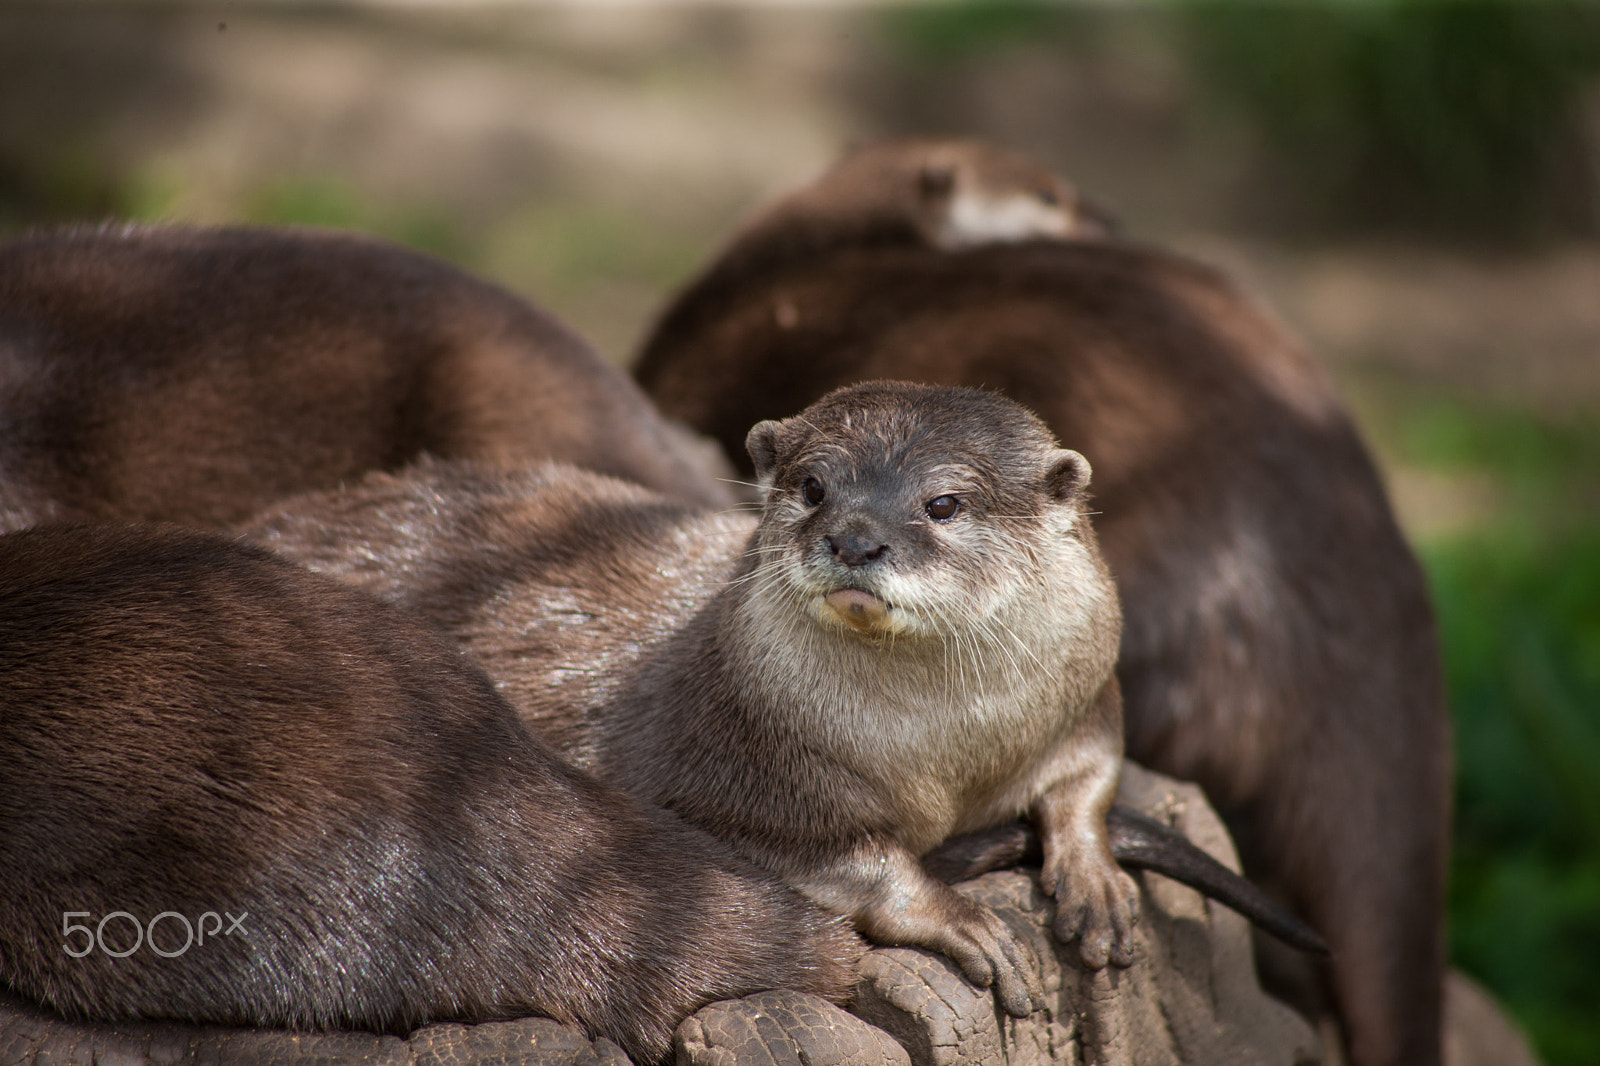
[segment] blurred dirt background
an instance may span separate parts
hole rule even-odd
[[[561,3],[8,2],[0,8],[0,235],[39,225],[121,219],[322,224],[374,232],[439,254],[547,305],[623,364],[666,297],[696,270],[745,211],[823,168],[849,141],[908,131],[981,135],[1036,155],[1121,215],[1131,236],[1174,246],[1226,266],[1265,296],[1335,370],[1384,466],[1401,515],[1432,574],[1446,639],[1462,781],[1451,921],[1455,961],[1507,999],[1551,1063],[1600,1062],[1600,649],[1600,8],[1558,2],[1373,0],[1277,5],[1224,1],[1072,5],[1013,1],[721,5],[613,0]]]

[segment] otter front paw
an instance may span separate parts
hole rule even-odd
[[[1082,964],[1092,969],[1101,969],[1109,963],[1121,967],[1131,966],[1134,956],[1134,928],[1139,913],[1138,887],[1134,879],[1108,858],[1102,859],[1085,858],[1073,863],[1060,863],[1044,871],[1043,886],[1058,901],[1053,931],[1063,944],[1078,939]]]
[[[959,966],[967,979],[980,988],[994,987],[1000,1005],[1011,1017],[1026,1018],[1043,1002],[1043,992],[1038,976],[1038,967],[1030,948],[1020,940],[990,908],[952,892],[943,902],[948,908],[945,927],[936,944],[926,945],[947,955]]]
[[[879,944],[920,948],[945,954],[977,988],[994,988],[1001,1006],[1014,1017],[1026,1017],[1044,1002],[1043,991],[1033,953],[992,910],[930,877],[913,854],[893,841],[865,839],[831,865],[795,878],[792,883],[827,910],[850,916],[858,931]]]

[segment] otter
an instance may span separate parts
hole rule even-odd
[[[923,242],[837,244],[802,256],[804,200],[797,198],[747,225],[780,254],[761,270],[731,271],[714,262],[669,305],[644,344],[635,373],[663,411],[718,439],[733,456],[752,421],[791,416],[833,388],[877,377],[992,388],[1036,409],[1058,438],[1094,463],[1098,537],[1122,596],[1125,617],[1118,668],[1129,758],[1202,786],[1236,835],[1248,876],[1273,886],[1328,939],[1334,954],[1324,976],[1356,1066],[1437,1063],[1444,941],[1442,915],[1450,813],[1450,734],[1434,620],[1422,572],[1396,524],[1380,478],[1328,375],[1266,311],[1217,271],[1163,250],[1118,240],[1039,240],[951,252]],[[1300,1006],[1327,1010],[1314,988]]]
[[[402,1034],[427,1022],[545,1015],[615,1041],[642,1064],[668,1060],[673,1027],[705,1003],[783,986],[847,1001],[864,944],[843,924],[704,832],[573,769],[527,731],[484,674],[443,638],[379,599],[218,535],[167,527],[48,526],[0,536],[0,971],[0,985],[74,1019],[165,1019],[262,1027],[367,1029]]]
[[[282,496],[336,485],[372,469],[394,469],[424,453],[512,464],[556,457],[702,503],[725,503],[730,492],[705,469],[682,432],[661,420],[630,379],[552,317],[511,294],[430,257],[377,240],[313,230],[131,226],[44,232],[0,244],[0,463],[0,514],[12,529],[45,520],[143,519],[225,529]]]
[[[737,230],[718,257],[716,269],[733,277],[840,246],[916,243],[949,251],[1040,238],[1092,240],[1111,236],[1119,228],[1111,214],[1082,195],[1075,186],[1025,156],[978,140],[907,137],[857,145],[815,180],[777,199]]]
[[[1111,673],[1119,610],[1084,513],[1087,463],[1054,443],[1030,412],[993,394],[880,383],[837,392],[788,422],[757,425],[748,436],[766,498],[762,516],[699,512],[618,482],[558,466],[511,475],[452,464],[424,464],[402,475],[374,475],[346,491],[286,501],[248,533],[257,543],[386,597],[455,635],[539,733],[577,764],[724,837],[878,942],[942,951],[1014,1014],[1027,1014],[1039,996],[1027,951],[994,916],[932,879],[918,861],[947,838],[1031,812],[1043,840],[1044,888],[1058,899],[1056,931],[1092,967],[1129,964],[1135,886],[1113,863],[1105,823],[1120,769],[1117,687]],[[982,848],[939,863],[947,878],[990,868]],[[1155,835],[1122,819],[1118,826],[1130,857]]]

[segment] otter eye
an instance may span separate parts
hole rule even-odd
[[[925,165],[919,173],[918,180],[920,191],[924,196],[935,197],[947,195],[954,187],[954,174],[951,167],[930,163]]]
[[[1059,202],[1059,198],[1056,192],[1050,189],[1043,189],[1038,191],[1037,196],[1042,203],[1048,206],[1057,206]]]
[[[935,521],[947,521],[954,517],[960,507],[960,502],[956,497],[949,495],[941,495],[928,502],[925,507],[926,514]]]
[[[815,507],[821,503],[825,497],[825,488],[816,478],[807,478],[800,489],[803,501],[809,506]]]

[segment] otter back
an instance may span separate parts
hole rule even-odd
[[[371,469],[395,468],[424,452],[504,463],[559,458],[699,501],[718,503],[727,495],[696,459],[687,437],[660,419],[630,380],[544,311],[434,259],[374,240],[307,230],[132,228],[43,233],[0,245],[0,518],[13,528],[49,518],[124,518],[224,527],[284,495],[338,484]]]

